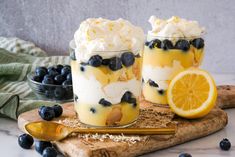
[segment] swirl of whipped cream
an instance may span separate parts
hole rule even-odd
[[[81,23],[79,28],[74,34],[76,58],[77,58],[78,62],[87,62],[91,56],[99,54],[103,59],[110,58],[115,56],[119,56],[125,51],[130,51],[134,53],[134,54],[138,54],[143,48],[145,38],[143,30],[139,27],[133,25],[128,21],[123,19],[111,20],[100,18],[89,18]]]
[[[148,40],[152,40],[156,36],[160,38],[160,39],[169,38],[172,40],[176,39],[177,38],[192,38],[199,37],[205,32],[205,28],[204,27],[200,27],[197,21],[191,21],[181,18],[174,16],[167,20],[159,19],[154,16],[150,16],[149,21],[152,27],[152,31],[148,31]]]

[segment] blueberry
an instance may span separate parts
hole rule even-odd
[[[178,156],[181,157],[192,157],[192,155],[187,153],[182,153]]]
[[[46,106],[41,106],[40,108],[39,106],[38,113],[40,116],[42,109]]]
[[[65,77],[62,75],[56,75],[54,78],[54,80],[55,84],[60,85],[65,81]]]
[[[57,152],[55,148],[51,147],[47,147],[49,148],[45,148],[43,151],[42,156],[45,157],[56,157],[57,156]]]
[[[81,65],[80,69],[83,73],[85,70],[86,69],[82,66]]]
[[[33,144],[34,140],[33,140],[32,136],[31,136],[27,134],[23,134],[19,136],[18,139],[18,143],[22,148],[26,149],[30,149]]]
[[[114,58],[111,58],[109,63],[109,67],[112,71],[116,71],[122,68],[122,64],[121,59],[117,57],[112,57]]]
[[[64,87],[66,94],[67,92],[72,93],[73,89],[72,85],[72,81],[66,80],[62,83],[63,89]],[[71,93],[70,95],[72,95]]]
[[[51,98],[54,97],[54,93],[53,90],[45,90],[45,95],[47,98]]]
[[[66,78],[68,81],[72,81],[72,74],[70,72],[66,77]]]
[[[122,102],[126,102],[131,99],[132,95],[133,94],[129,91],[126,91],[122,97],[121,100]]]
[[[49,78],[53,79],[53,77],[51,75],[47,74],[42,78],[45,79]]]
[[[48,70],[48,74],[52,77],[56,77],[54,76],[58,75],[60,74],[55,70],[50,70],[49,72]]]
[[[44,91],[45,93],[46,87],[43,85],[39,85],[38,87],[38,91],[43,93]]]
[[[94,67],[99,67],[102,63],[102,57],[98,55],[95,55],[91,57],[88,62],[89,64],[90,65]]]
[[[113,105],[108,101],[103,98],[101,100],[100,98],[99,104],[104,105],[102,106],[106,107]]]
[[[153,81],[149,79],[148,83],[150,84],[148,85],[155,87],[159,87],[158,84]]]
[[[105,66],[109,65],[110,59],[103,59],[102,61],[102,65],[106,65]]]
[[[66,77],[70,72],[71,74],[71,68],[67,67],[69,66],[63,66],[65,67],[61,69],[61,75],[65,76]]]
[[[67,87],[65,90],[65,99],[72,99],[73,97],[73,88],[71,87]]]
[[[43,141],[35,141],[35,149],[38,153],[42,154],[44,149],[45,149],[49,147],[53,147],[52,146],[51,142]]]
[[[135,104],[136,102],[136,98],[131,98],[128,102],[127,100],[128,103]]]
[[[43,78],[42,84],[49,84],[53,85],[54,83],[53,79],[49,77],[44,79]]]
[[[173,45],[171,41],[167,39],[166,39],[162,41],[161,44],[161,48],[166,51],[166,50],[173,49],[174,46]]]
[[[62,69],[64,66],[60,64],[58,64],[57,66],[56,64],[55,70],[60,74]]]
[[[37,67],[35,71],[35,75],[40,77],[43,78],[47,73],[47,69],[44,68],[46,67]]]
[[[122,102],[135,103],[136,103],[136,99],[134,98],[132,98],[132,93],[130,91],[126,91],[128,92],[125,92],[121,99]]]
[[[42,77],[36,75],[32,77],[32,80],[40,83],[42,81]]]
[[[231,148],[231,144],[229,140],[226,138],[222,140],[219,144],[221,149],[226,151],[230,149]]]
[[[72,85],[72,81],[66,80],[61,84],[66,87],[67,86],[68,86]]]
[[[190,43],[186,40],[178,40],[176,43],[175,48],[177,49],[181,49],[183,51],[188,51],[190,47]]]
[[[162,89],[158,90],[158,93],[161,95],[165,94],[164,93],[164,91],[165,90]]]
[[[204,40],[201,38],[197,38],[193,40],[192,39],[191,43],[195,48],[200,49],[204,47]]]
[[[55,98],[60,100],[64,98],[65,92],[65,90],[63,88],[59,87],[58,87],[54,90],[54,94]]]
[[[63,66],[71,70],[71,66],[69,65],[65,65]]]
[[[90,112],[94,113],[92,114],[96,113],[96,109],[94,108],[90,108]]]
[[[153,39],[155,40],[150,41],[148,45],[150,49],[157,48],[155,47],[160,48],[161,48],[161,40],[157,39]]]
[[[63,108],[59,105],[55,105],[51,108],[53,108],[55,113],[55,117],[57,117],[61,116],[63,112]]]
[[[122,64],[127,67],[128,67],[134,64],[135,60],[135,58],[133,54],[134,53],[128,52],[126,52],[121,55]]]
[[[145,46],[149,46],[150,42],[146,41],[145,44]]]
[[[137,105],[137,103],[135,103],[131,106],[133,106],[134,109]]]
[[[42,119],[49,121],[53,119],[55,117],[55,113],[52,107],[43,107],[41,110],[40,114],[38,115],[40,115]]]
[[[78,96],[76,95],[74,95],[74,99],[77,103],[78,99]]]

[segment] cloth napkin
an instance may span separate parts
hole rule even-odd
[[[0,37],[0,117],[8,117],[13,119],[17,119],[18,115],[24,112],[43,105],[52,105],[56,103],[54,102],[39,100],[38,101],[35,95],[34,95],[27,82],[27,77],[26,77],[28,73],[34,71],[37,66],[46,66],[46,67],[58,64],[69,64],[69,57],[65,56],[52,56],[48,57],[45,52],[41,49],[37,47],[33,43],[16,38],[10,38]]]

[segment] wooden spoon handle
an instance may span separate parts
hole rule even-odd
[[[93,128],[81,129],[82,128],[73,130],[73,132],[84,133],[88,133],[95,134],[93,133],[106,134],[118,134],[135,135],[171,135],[175,134],[175,129],[173,128]]]

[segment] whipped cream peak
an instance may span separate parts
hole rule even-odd
[[[152,31],[148,31],[148,40],[150,40],[154,38],[155,37],[159,37],[160,39],[169,38],[173,40],[177,38],[194,38],[199,37],[205,32],[205,28],[200,26],[198,22],[196,21],[191,21],[175,16],[174,16],[167,20],[159,19],[157,17],[153,16],[152,15],[149,19],[149,21],[152,27]]]
[[[97,54],[105,58],[110,58],[115,56],[119,56],[124,50],[128,51],[132,51],[133,53],[138,54],[143,48],[143,44],[145,39],[143,30],[139,27],[135,26],[128,21],[123,19],[111,20],[100,18],[89,18],[81,23],[79,29],[75,32],[74,37],[76,48],[75,47],[76,56],[77,60],[81,62],[85,62],[89,60],[90,57]]]

